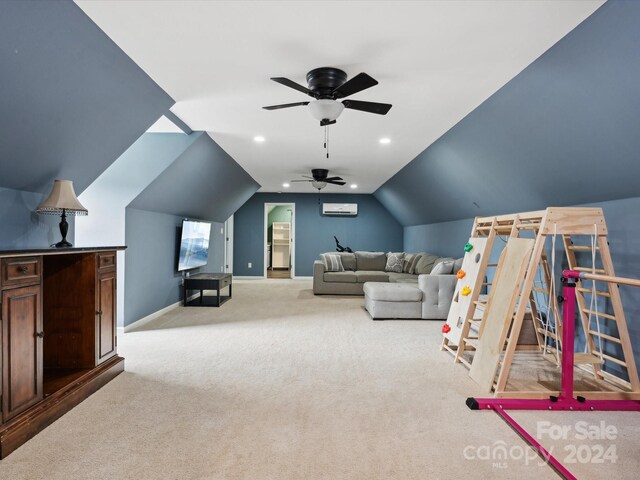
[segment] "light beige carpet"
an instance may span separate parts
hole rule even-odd
[[[5,459],[0,462],[1,480],[110,479],[275,479],[554,479],[556,474],[537,460],[519,459],[525,443],[492,412],[470,412],[463,401],[469,396],[482,394],[464,367],[454,364],[450,355],[439,351],[441,321],[372,321],[362,308],[362,297],[313,297],[310,281],[294,280],[235,281],[233,299],[221,308],[177,308],[140,331],[120,336],[119,351],[126,359],[126,372]],[[545,412],[514,414],[535,432],[536,421],[545,420],[574,427],[577,420],[596,424],[601,420],[618,430],[614,441],[578,441],[571,437],[561,443],[545,442],[561,453],[568,444],[616,447],[617,463],[593,463],[593,451],[588,462],[568,465],[578,478],[635,479],[640,468],[640,419],[633,413],[554,414]],[[484,459],[487,454],[501,454],[500,446],[508,449],[508,459]]]

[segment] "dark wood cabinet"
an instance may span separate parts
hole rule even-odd
[[[43,368],[42,357],[43,341],[40,285],[15,288],[2,291],[2,380],[2,415],[3,421],[9,420],[38,402],[43,398]]]
[[[111,272],[98,274],[97,285],[97,292],[96,296],[98,309],[96,312],[97,320],[96,350],[97,354],[96,363],[98,364],[110,358],[116,354],[116,274],[115,270]]]
[[[36,252],[0,252],[1,329],[0,334],[1,413],[0,418],[0,458],[5,456],[75,406],[124,370],[124,359],[117,355],[117,322],[116,294],[117,250],[123,247],[85,249],[77,248],[44,250]]]

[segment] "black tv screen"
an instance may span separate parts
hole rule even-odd
[[[178,271],[182,271],[191,269],[206,265],[208,260],[208,255],[211,224],[207,222],[203,222],[183,220],[179,252],[178,267]]]

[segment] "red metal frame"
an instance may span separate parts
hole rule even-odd
[[[470,398],[466,402],[469,407],[474,410],[492,410],[497,413],[559,473],[569,480],[576,478],[531,435],[511,417],[504,410],[523,410],[620,411],[640,411],[640,401],[634,400],[591,400],[580,397],[574,398],[574,352],[575,316],[575,280],[581,277],[580,271],[564,270],[563,275],[563,320],[561,374],[561,391],[559,396],[546,399]]]

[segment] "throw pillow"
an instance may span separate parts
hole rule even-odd
[[[321,254],[321,257],[324,263],[325,267],[325,271],[330,272],[343,272],[344,268],[340,256],[336,254]]]
[[[415,274],[427,274],[431,273],[431,271],[436,261],[440,258],[439,256],[427,253],[420,253],[421,256],[416,265],[414,271]]]
[[[402,273],[403,269],[404,260],[404,256],[405,256],[404,252],[399,252],[395,253],[389,252],[387,255],[387,259],[385,269],[386,272]]]
[[[403,268],[403,272],[413,274],[415,273],[415,268],[418,262],[422,255],[415,253],[417,254],[409,253],[410,254],[405,253],[405,256]]]
[[[435,264],[431,271],[431,275],[445,275],[452,274],[454,264],[454,260],[450,258],[443,258]]]

